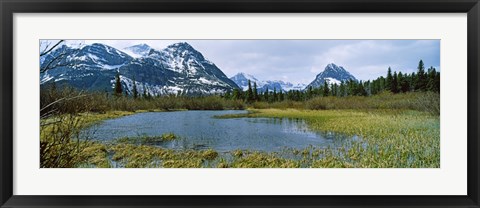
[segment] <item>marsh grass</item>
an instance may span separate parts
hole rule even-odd
[[[273,103],[257,102],[247,105],[241,101],[225,100],[219,97],[190,98],[174,97],[161,97],[150,100],[121,98],[107,98],[103,95],[96,94],[75,103],[65,102],[56,106],[57,114],[41,121],[50,125],[41,125],[41,167],[90,167],[109,168],[114,167],[137,168],[198,168],[202,167],[229,168],[440,168],[440,105],[438,93],[416,92],[415,93],[393,94],[385,93],[369,97],[318,97],[304,102],[286,101]],[[248,106],[249,113],[219,116],[219,118],[259,117],[301,119],[305,121],[311,130],[325,132],[332,132],[361,138],[341,147],[309,147],[302,149],[287,149],[281,152],[264,152],[245,150],[238,150],[222,153],[212,150],[175,150],[156,147],[155,143],[178,139],[173,133],[154,137],[144,136],[118,139],[111,143],[94,142],[82,137],[80,130],[106,119],[130,115],[136,112],[155,111],[166,111],[184,109],[199,110],[243,109]],[[69,109],[78,105],[85,106],[70,113]],[[53,94],[41,99],[52,100],[58,95]],[[72,94],[77,92],[66,92]]]
[[[301,149],[287,148],[280,152],[266,152],[246,150],[237,150],[221,153],[211,149],[203,150],[195,150],[191,149],[179,150],[168,149],[151,145],[152,142],[163,141],[177,137],[170,134],[154,137],[147,137],[120,139],[111,143],[89,142],[87,147],[80,152],[78,160],[84,161],[77,167],[99,167],[104,168],[113,167],[136,168],[276,168],[436,168],[440,167],[440,150],[439,117],[427,112],[408,110],[323,110],[275,109],[258,109],[242,116],[303,119],[312,130],[333,132],[351,136],[356,135],[362,139],[353,140],[341,147],[317,147],[311,146]]]
[[[116,143],[135,144],[140,145],[156,145],[166,141],[170,141],[174,140],[178,138],[179,137],[172,133],[165,133],[159,136],[151,136],[145,135],[134,137],[124,137],[115,139],[113,142]]]
[[[269,109],[264,109],[248,115],[250,117],[267,117],[304,119],[308,124],[311,129],[319,131],[328,131],[350,135],[357,135],[361,137],[362,141],[352,141],[350,146],[335,149],[329,148],[325,149],[320,153],[317,152],[319,159],[312,163],[312,167],[375,167],[379,168],[394,167],[400,168],[405,167],[425,167],[438,168],[440,165],[440,124],[439,117],[431,115],[429,112],[425,112],[406,110],[366,110],[362,111],[354,110],[325,110],[321,111],[288,109],[289,110]]]

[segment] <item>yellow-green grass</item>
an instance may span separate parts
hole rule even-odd
[[[208,163],[214,160],[218,157],[218,152],[210,149],[208,150],[173,150],[147,145],[142,145],[126,144],[122,143],[118,144],[107,144],[97,143],[92,144],[93,148],[87,148],[80,154],[84,161],[79,167],[93,167],[106,168],[113,167],[112,162],[113,160],[119,167],[130,168],[194,168],[209,167]],[[108,154],[112,155],[110,158]]]
[[[357,134],[361,139],[339,148],[310,147],[302,149],[289,149],[282,152],[274,152],[270,153],[257,151],[241,150],[220,153],[214,150],[175,150],[146,145],[141,143],[117,142],[111,143],[89,142],[79,155],[79,161],[83,161],[76,167],[95,167],[104,168],[115,167],[138,168],[198,168],[202,167],[221,168],[436,168],[440,167],[440,124],[439,117],[426,112],[407,110],[327,110],[271,109],[250,109],[249,114],[232,115],[223,117],[263,117],[305,119],[312,131],[333,132],[352,136]],[[89,124],[103,120],[132,114],[132,112],[108,112],[104,114],[95,114],[91,113],[80,116]]]
[[[357,110],[301,110],[289,109],[285,110],[273,109],[254,110],[248,117],[262,117],[291,118],[304,119],[312,130],[341,133],[353,136],[354,135],[361,137],[361,141],[354,141],[351,146],[338,149],[328,149],[323,153],[323,157],[313,163],[312,167],[375,167],[390,168],[413,167],[435,168],[440,166],[440,123],[439,116],[434,116],[425,112],[401,110],[367,110],[363,111]]]
[[[134,137],[126,137],[118,138],[113,141],[115,143],[135,144],[148,145],[154,145],[162,142],[175,140],[177,137],[175,134],[171,133],[164,133],[164,134],[157,136],[148,136],[146,135]]]

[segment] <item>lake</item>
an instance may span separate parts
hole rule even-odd
[[[213,117],[218,115],[248,113],[247,111],[241,110],[224,110],[222,111],[185,111],[163,112],[153,112],[141,113],[114,119],[106,120],[86,130],[86,132],[90,132],[94,140],[107,141],[122,137],[153,136],[157,136],[166,133],[173,133],[179,137],[173,141],[163,142],[157,145],[167,148],[176,149],[212,149],[222,152],[239,149],[248,150],[255,150],[271,152],[274,151],[280,151],[286,148],[304,148],[311,145],[315,147],[338,146],[342,145],[349,141],[357,139],[357,137],[349,137],[329,132],[321,132],[311,131],[304,120],[296,119],[262,118],[237,118],[219,119]]]

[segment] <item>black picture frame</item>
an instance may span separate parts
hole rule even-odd
[[[478,142],[480,130],[478,122],[479,115],[480,47],[479,35],[480,5],[478,0],[410,0],[406,1],[396,0],[280,0],[142,0],[71,0],[0,0],[1,18],[0,94],[1,105],[0,112],[1,117],[0,138],[0,204],[4,207],[332,207],[368,207],[372,206],[421,207],[479,207],[479,153],[480,147]],[[315,13],[319,12],[338,13],[468,13],[468,127],[468,194],[464,196],[319,196],[85,196],[35,196],[13,195],[13,128],[14,117],[12,112],[15,106],[13,99],[13,21],[13,13],[118,13],[116,12],[137,13],[201,13],[205,12],[220,13],[284,13]]]

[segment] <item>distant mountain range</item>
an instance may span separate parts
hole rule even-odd
[[[60,84],[66,84],[80,89],[112,92],[115,80],[115,75],[119,73],[122,86],[128,93],[132,93],[134,81],[140,94],[146,91],[152,95],[176,94],[193,95],[221,94],[236,88],[247,90],[249,80],[257,85],[258,92],[273,91],[305,90],[307,86],[320,87],[326,81],[330,84],[350,80],[356,80],[356,78],[343,68],[332,63],[328,65],[323,72],[319,73],[309,85],[292,83],[278,80],[270,81],[259,80],[253,76],[243,73],[239,73],[229,79],[214,63],[205,58],[201,53],[185,42],[173,44],[162,50],[157,50],[146,44],[133,45],[120,50],[104,44],[96,43],[78,48],[74,48],[64,45],[44,56],[39,60],[42,68],[61,53],[69,54],[59,62],[61,66],[47,71],[41,74],[40,79],[41,85],[53,82]]]
[[[279,81],[281,80],[267,81],[261,81],[256,78],[252,75],[251,75],[244,73],[239,73],[229,78],[236,83],[241,89],[246,90],[248,89],[248,80],[250,80],[252,88],[255,82],[257,85],[257,91],[259,92],[272,91],[276,90],[277,92],[282,91],[286,92],[292,90],[304,90],[306,86],[305,84],[293,84],[289,82]]]

